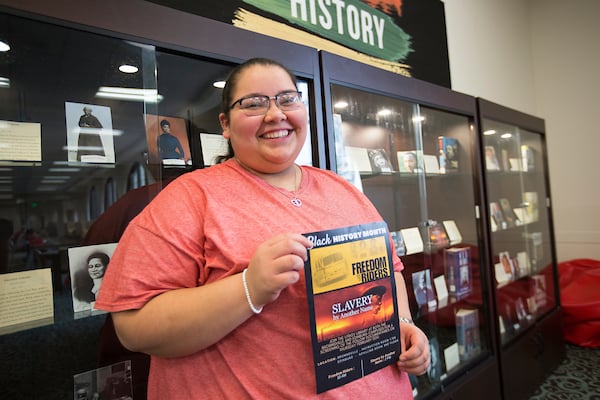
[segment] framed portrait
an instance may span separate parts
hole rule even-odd
[[[159,164],[173,166],[184,166],[191,165],[192,161],[187,129],[187,123],[184,118],[163,116],[151,114],[146,114],[145,118],[146,138],[147,136],[149,164]]]
[[[81,103],[65,102],[65,113],[67,132],[67,161],[72,162],[95,163],[115,163],[114,136],[120,132],[113,130],[112,123],[111,111],[110,107]]]
[[[73,308],[75,319],[82,318],[91,315],[95,315],[103,312],[95,309],[94,305],[104,276],[117,245],[117,243],[104,244],[87,246],[73,247],[68,249],[69,267],[71,281]]]

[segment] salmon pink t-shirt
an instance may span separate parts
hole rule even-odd
[[[105,275],[96,308],[112,312],[141,308],[152,298],[170,290],[209,284],[246,268],[257,246],[268,238],[281,233],[306,233],[380,221],[381,216],[366,197],[346,181],[331,172],[302,165],[302,180],[296,196],[303,202],[299,208],[291,204],[292,193],[273,187],[244,169],[233,159],[225,163],[185,174],[167,187],[130,223],[119,243]],[[152,357],[148,387],[148,399],[359,399],[364,398],[413,399],[408,376],[393,365],[342,386],[317,395],[310,334],[305,282],[303,276],[298,282],[282,291],[278,299],[265,306],[261,314],[253,316],[217,343],[192,355],[176,358]],[[394,269],[399,272],[403,265],[394,254]]]

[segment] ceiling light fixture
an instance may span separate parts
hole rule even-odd
[[[347,108],[349,104],[345,101],[339,101],[335,103],[334,106],[335,109],[343,109]]]
[[[124,73],[131,74],[138,72],[139,69],[136,66],[128,64],[124,64],[119,66],[119,71],[120,71]]]
[[[0,41],[0,52],[6,52],[10,50],[10,46],[5,42],[1,40]]]
[[[164,98],[158,93],[157,89],[143,89],[133,88],[111,87],[104,86],[99,88],[95,96],[101,98],[118,99],[116,100],[136,101],[150,103],[159,103]]]
[[[10,86],[10,78],[0,77],[0,88],[9,88]]]
[[[220,89],[223,89],[225,87],[226,81],[220,80],[222,81],[217,81],[213,82],[213,87]]]
[[[493,135],[497,132],[494,130],[487,130],[482,134],[489,136],[489,135]]]

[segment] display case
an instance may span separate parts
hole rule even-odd
[[[490,233],[490,262],[494,271],[495,302],[498,321],[498,336],[500,340],[504,397],[508,399],[526,399],[542,381],[543,377],[557,366],[564,354],[553,230],[544,120],[482,99],[478,99],[485,177],[485,187],[487,222]]]
[[[396,251],[405,266],[404,273],[412,315],[416,323],[429,337],[432,357],[431,367],[426,375],[411,378],[416,398],[499,398],[499,378],[494,347],[492,318],[489,298],[490,270],[485,257],[484,237],[479,214],[481,195],[475,98],[365,65],[321,51],[321,64],[328,147],[327,161],[329,167],[352,183],[368,196],[388,224]]]
[[[98,393],[104,398],[144,398],[150,357],[125,350],[116,338],[110,317],[94,308],[94,287],[90,271],[102,263],[106,266],[127,223],[175,176],[213,164],[213,156],[226,153],[219,123],[221,89],[212,84],[224,80],[235,65],[248,58],[261,56],[280,59],[299,77],[301,94],[310,112],[310,135],[298,163],[318,165],[318,147],[323,145],[322,125],[313,100],[320,97],[318,77],[318,55],[314,49],[262,36],[224,24],[143,1],[83,1],[74,7],[71,1],[52,2],[0,1],[0,39],[11,47],[0,55],[0,218],[2,233],[0,275],[0,362],[2,398],[87,399]],[[168,123],[170,135],[179,143],[170,154],[160,140]],[[117,68],[125,63],[138,71],[122,72]],[[88,260],[95,253],[105,253]]]

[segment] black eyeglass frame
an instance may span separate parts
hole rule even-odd
[[[274,100],[277,107],[281,109],[279,102],[279,97],[284,95],[295,94],[298,96],[299,102],[297,103],[302,103],[302,92],[295,90],[290,90],[288,91],[284,91],[277,94],[273,96],[262,95],[258,94],[245,96],[236,100],[229,106],[229,110],[232,110],[236,104],[240,104],[245,100],[253,98],[259,98],[268,99],[269,104],[271,100]],[[241,108],[242,111],[246,109]]]

